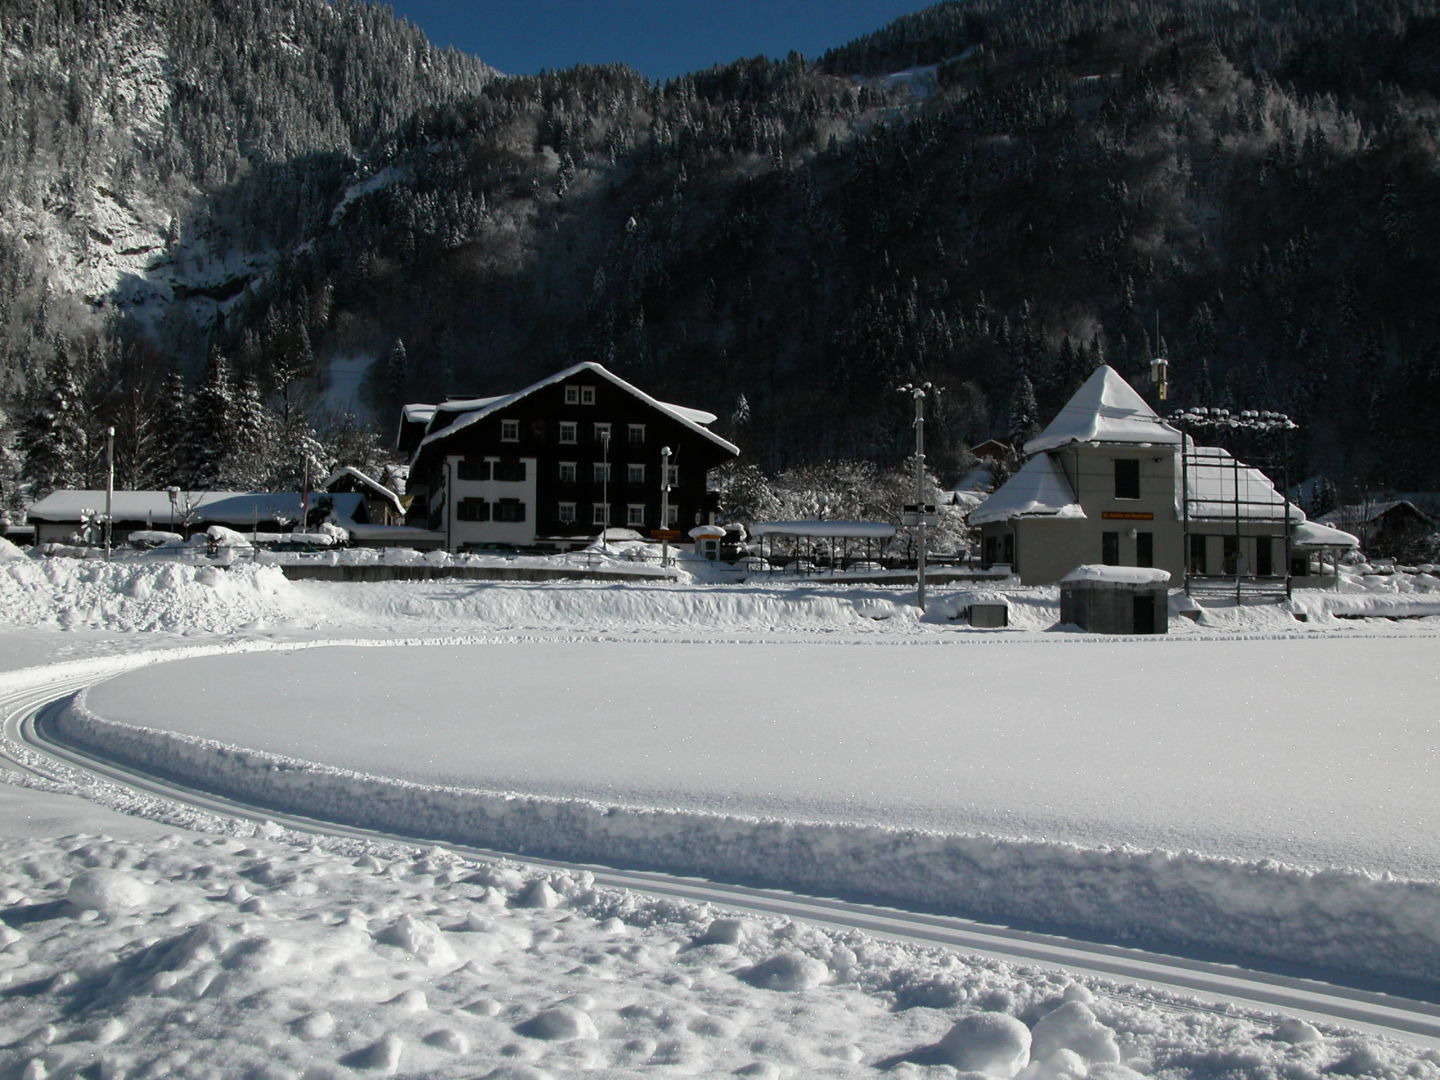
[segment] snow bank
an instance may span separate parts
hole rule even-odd
[[[57,721],[61,737],[124,764],[255,804],[370,828],[558,859],[661,870],[874,901],[1062,930],[1155,948],[1181,948],[1440,985],[1440,884],[1346,870],[1311,870],[1279,863],[1130,848],[1088,848],[1066,843],[617,806],[588,801],[415,784],[342,770],[202,739],[109,721],[91,712],[83,694]]]
[[[23,551],[13,543],[4,537],[0,537],[0,562],[19,560],[26,557]]]
[[[545,871],[374,841],[289,835],[283,843],[249,822],[231,822],[228,836],[153,830],[143,842],[86,834],[0,841],[0,904],[32,917],[0,930],[0,1031],[6,1032],[0,1067],[7,1077],[413,1077],[728,1076],[767,1077],[954,1076],[953,1067],[980,1070],[997,1080],[1133,1080],[1137,1075],[1286,1077],[1292,1080],[1361,1073],[1377,1080],[1425,1080],[1435,1075],[1434,1051],[1245,1010],[1193,1008],[1170,995],[989,961],[761,916],[749,922],[743,938],[697,948],[690,943],[714,916],[706,905],[600,888],[586,872]],[[145,886],[133,905],[91,907],[95,883],[109,904],[121,879]],[[780,966],[803,974],[798,986],[757,986],[754,970]],[[539,882],[559,899],[553,908],[522,907],[515,900]],[[429,948],[451,957],[436,970]]]
[[[0,610],[8,624],[56,627],[67,629],[98,628],[109,630],[228,633],[257,622],[288,619],[300,608],[298,599],[278,568],[242,564],[222,570],[212,566],[197,567],[177,562],[114,562],[52,558],[39,560],[19,559],[0,561]]]

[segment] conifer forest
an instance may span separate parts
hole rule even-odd
[[[336,462],[383,469],[400,403],[510,391],[579,360],[595,360],[660,397],[711,409],[754,467],[771,472],[845,460],[892,468],[912,440],[899,382],[929,380],[943,387],[929,431],[932,468],[943,482],[967,466],[967,447],[990,437],[1023,441],[1103,361],[1143,387],[1152,356],[1170,359],[1172,404],[1282,410],[1297,421],[1290,473],[1367,491],[1440,489],[1434,437],[1440,394],[1440,0],[969,0],[936,4],[819,57],[749,58],[661,83],[615,65],[507,77],[475,57],[437,48],[387,8],[350,0],[0,0],[0,502],[57,488],[103,486],[105,428],[114,426],[119,487],[282,488]],[[365,361],[360,408],[335,409],[326,393],[341,365]]]

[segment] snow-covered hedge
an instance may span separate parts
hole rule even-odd
[[[64,738],[120,762],[252,803],[371,828],[545,857],[655,869],[933,909],[972,917],[1057,928],[1160,948],[1191,948],[1440,985],[1440,883],[1182,853],[889,829],[873,826],[767,820],[700,812],[601,805],[597,802],[423,785],[356,773],[191,737],[109,721],[91,712],[82,696],[58,721]]]

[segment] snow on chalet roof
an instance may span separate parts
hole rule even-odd
[[[1178,430],[1165,423],[1121,376],[1108,366],[1099,366],[1038,436],[1025,444],[1024,452],[1027,457],[1078,442],[1179,444],[1181,437]]]
[[[434,416],[437,410],[437,406],[432,404],[418,403],[413,403],[402,406],[402,416],[405,423],[428,423]]]
[[[1075,568],[1060,579],[1060,583],[1099,582],[1132,585],[1165,584],[1170,581],[1171,575],[1169,571],[1157,568],[1085,564]]]
[[[177,521],[189,517],[191,523],[207,522],[248,527],[256,521],[267,523],[281,519],[295,520],[300,516],[301,496],[299,492],[230,492],[222,491],[182,492],[177,499]],[[31,519],[54,522],[80,521],[82,511],[104,512],[105,490],[57,490],[34,504],[27,510]],[[113,493],[112,516],[116,522],[147,521],[158,525],[169,524],[173,506],[166,490],[118,490]],[[319,493],[332,502],[334,518],[346,525],[364,500],[359,493]],[[317,494],[311,493],[311,507],[315,505]]]
[[[751,536],[777,535],[787,536],[887,539],[895,535],[896,527],[888,523],[833,520],[812,520],[808,521],[780,521],[755,523],[748,527]]]
[[[1320,522],[1330,525],[1356,525],[1376,522],[1379,518],[1398,507],[1406,506],[1423,520],[1428,521],[1430,517],[1408,500],[1398,499],[1355,504],[1337,507],[1319,517]]]
[[[1188,504],[1188,516],[1192,519],[1243,519],[1278,521],[1287,518],[1287,500],[1279,493],[1270,479],[1258,469],[1236,461],[1230,453],[1219,447],[1189,446],[1186,463],[1185,498]],[[1289,507],[1288,518],[1293,524],[1307,520],[1304,512],[1292,503]]]
[[[515,393],[494,398],[474,399],[467,402],[447,402],[438,409],[448,412],[460,407],[467,409],[449,425],[429,432],[421,441],[416,456],[429,444],[449,436],[545,388],[556,384],[582,371],[591,371],[672,418],[685,427],[732,454],[739,456],[739,448],[702,425],[716,420],[712,413],[661,402],[594,362],[582,362],[554,374]]]
[[[351,466],[345,466],[336,470],[318,486],[327,491],[335,483],[346,477],[350,477],[373,491],[379,496],[387,500],[396,511],[403,516],[404,508],[397,493],[381,484],[363,472]]]
[[[1291,546],[1310,548],[1337,548],[1358,549],[1360,545],[1358,538],[1352,534],[1327,525],[1306,521],[1294,527],[1291,532]]]
[[[1049,517],[1083,519],[1086,515],[1077,501],[1070,483],[1051,456],[1046,453],[1031,458],[1003,485],[969,514],[968,521],[971,526],[1004,521],[1019,517]]]

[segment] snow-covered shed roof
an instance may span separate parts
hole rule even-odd
[[[1347,505],[1338,507],[1320,516],[1317,520],[1328,525],[1353,525],[1374,523],[1387,514],[1399,507],[1406,507],[1420,520],[1428,522],[1430,518],[1409,500],[1399,499]]]
[[[474,406],[443,428],[437,428],[435,419],[431,423],[431,429],[421,441],[416,451],[417,455],[430,443],[446,438],[543,389],[561,382],[582,371],[590,371],[617,386],[733,455],[739,456],[740,448],[702,426],[717,419],[712,413],[661,402],[594,362],[582,362],[554,374],[514,393],[490,399],[475,399],[467,404]],[[455,401],[439,407],[445,411],[451,411],[450,406],[463,404]]]
[[[1238,515],[1241,519],[1276,521],[1285,519],[1287,502],[1269,478],[1258,469],[1236,461],[1230,453],[1219,447],[1189,446],[1185,472],[1185,498],[1188,504],[1188,516],[1192,519],[1232,519]],[[1288,517],[1293,524],[1306,520],[1306,514],[1291,502]]]
[[[893,537],[896,532],[895,526],[889,523],[834,520],[814,520],[810,521],[781,521],[756,523],[748,526],[751,537],[767,535],[844,538],[885,539]]]
[[[1075,568],[1060,579],[1060,583],[1101,582],[1126,585],[1167,584],[1172,576],[1169,571],[1157,568],[1092,564],[1085,564]]]
[[[1029,459],[1010,479],[969,514],[968,521],[971,526],[1004,521],[1019,517],[1049,517],[1083,519],[1085,515],[1067,478],[1049,454],[1040,454]]]
[[[1112,368],[1102,365],[1096,369],[1039,435],[1025,444],[1024,451],[1026,457],[1079,442],[1166,444],[1179,445],[1181,436],[1179,431],[1163,421],[1133,388]]]
[[[1335,548],[1358,549],[1360,545],[1358,538],[1351,533],[1316,522],[1306,521],[1293,528],[1291,532],[1291,546],[1297,548]]]
[[[206,522],[249,527],[254,521],[269,522],[279,519],[299,519],[302,495],[298,492],[243,492],[207,491],[179,493],[177,518],[189,517],[192,523]],[[28,511],[30,519],[53,522],[79,522],[83,511],[104,512],[105,490],[58,490],[33,504]],[[172,505],[166,490],[118,490],[113,493],[111,514],[115,521],[147,521],[161,525],[171,521]],[[363,496],[357,493],[324,493],[332,503],[334,517],[347,526],[363,503]],[[316,502],[312,492],[311,506]]]
[[[402,406],[402,419],[407,423],[428,423],[434,416],[437,410],[437,405],[422,403],[413,403]]]
[[[397,513],[403,516],[404,508],[397,493],[388,488],[361,471],[351,466],[344,466],[336,470],[318,486],[327,492],[336,483],[348,477],[353,479],[390,503]]]

